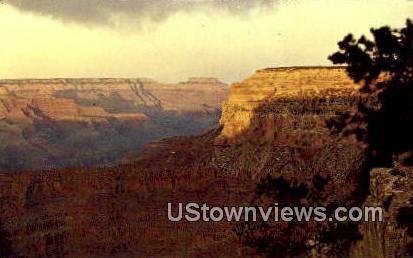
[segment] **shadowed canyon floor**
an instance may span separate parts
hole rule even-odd
[[[364,203],[387,204],[386,215],[390,218],[398,218],[401,207],[405,210],[401,219],[380,225],[339,225],[332,223],[282,223],[273,225],[281,230],[270,231],[273,257],[300,255],[310,257],[315,253],[322,257],[365,257],[369,250],[387,249],[386,257],[403,257],[411,237],[411,225],[404,218],[412,209],[406,200],[413,197],[411,190],[411,168],[385,175],[378,171],[372,172],[372,194],[365,200],[367,193],[360,190],[364,185],[362,148],[352,140],[339,139],[331,135],[325,124],[325,120],[355,106],[355,86],[346,76],[343,68],[309,68],[285,68],[260,70],[246,80],[231,87],[229,100],[225,102],[221,119],[221,127],[197,136],[171,138],[150,143],[133,162],[110,168],[53,170],[42,172],[0,173],[0,216],[3,253],[11,257],[114,257],[259,257],[269,250],[266,243],[257,242],[256,236],[269,231],[247,231],[247,237],[242,231],[243,227],[239,223],[219,222],[169,222],[167,216],[167,203],[207,203],[211,206],[237,206],[255,204],[265,205],[272,201],[287,205],[297,203],[302,205],[349,206],[360,205]],[[308,191],[307,195],[297,200],[288,195],[272,197],[260,194],[256,185],[264,186],[270,177],[281,177],[292,186],[303,185]],[[390,235],[403,236],[403,241],[392,242]],[[391,190],[395,185],[405,190],[403,194]],[[316,244],[303,248],[302,244],[312,240]],[[353,238],[350,234],[357,234],[360,238]],[[323,184],[318,188],[320,177]]]

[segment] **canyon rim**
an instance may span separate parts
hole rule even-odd
[[[146,257],[243,257],[396,258],[413,257],[413,104],[413,21],[413,2],[406,0],[295,0],[248,0],[176,1],[170,0],[102,1],[4,0],[0,6],[0,76],[0,258],[35,257],[123,258]],[[223,207],[245,208],[253,218],[226,219]],[[207,210],[202,216],[192,209],[185,210],[193,219],[178,219],[180,207],[198,207]],[[313,208],[323,209],[324,220],[310,215],[303,220],[302,212]],[[369,208],[380,211],[380,220],[369,219]],[[280,216],[263,212],[269,207],[282,210]]]

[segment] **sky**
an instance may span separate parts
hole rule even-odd
[[[409,0],[35,0],[3,0],[0,6],[0,78],[79,78],[122,77],[126,78],[147,77],[164,82],[184,81],[189,77],[216,77],[228,83],[242,80],[258,69],[269,67],[315,65],[330,65],[327,56],[337,50],[337,42],[350,32],[358,36],[369,33],[370,28],[385,25],[402,27],[407,17],[413,18],[413,1]]]

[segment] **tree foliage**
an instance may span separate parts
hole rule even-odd
[[[361,96],[359,104],[355,112],[344,114],[330,122],[330,127],[335,131],[347,135],[354,134],[360,142],[365,143],[368,156],[372,166],[383,165],[391,165],[394,156],[413,150],[413,22],[407,19],[406,26],[400,29],[393,29],[387,26],[370,30],[373,36],[372,41],[364,36],[356,40],[352,34],[347,35],[343,40],[338,43],[339,50],[328,58],[335,64],[346,64],[349,76],[356,82],[361,84],[360,92]]]

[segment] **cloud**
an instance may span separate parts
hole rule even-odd
[[[5,0],[4,2],[17,8],[22,11],[27,11],[42,15],[50,16],[63,21],[92,24],[111,24],[112,18],[116,16],[124,16],[135,19],[149,18],[153,21],[161,21],[178,12],[183,11],[192,11],[210,9],[225,11],[234,14],[244,14],[258,6],[263,7],[270,7],[278,0]]]

